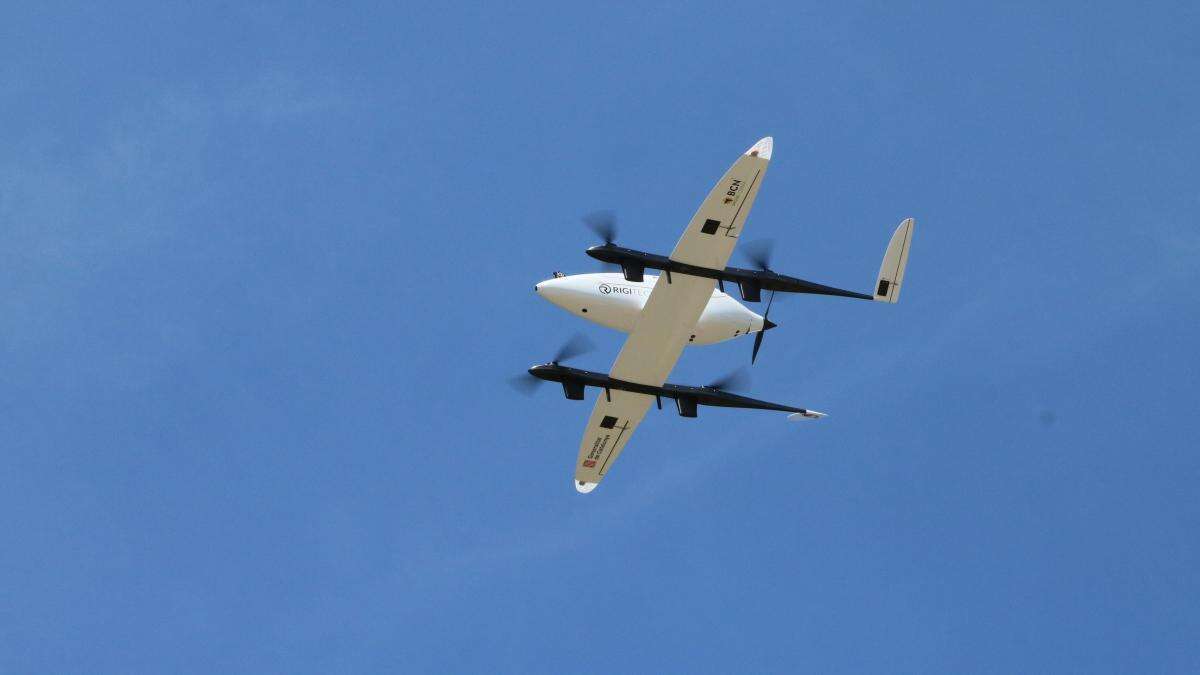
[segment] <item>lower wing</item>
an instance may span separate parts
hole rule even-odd
[[[706,278],[681,276],[668,283],[664,278],[657,283],[611,370],[612,377],[655,387],[661,386],[679,358],[705,306],[712,295],[715,282]],[[579,492],[591,492],[611,467],[655,398],[650,395],[618,390],[608,390],[598,397],[581,442],[576,467],[575,487]]]
[[[586,493],[594,489],[617,458],[644,417],[655,397],[619,390],[610,390],[600,395],[587,424],[579,452],[575,473],[575,485],[577,492]]]

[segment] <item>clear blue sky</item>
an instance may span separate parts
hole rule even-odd
[[[647,4],[562,10],[560,3],[492,11],[430,3],[344,8],[290,2],[169,7],[157,2],[0,9],[0,672],[811,672],[830,673],[1197,672],[1200,668],[1200,426],[1196,413],[1200,334],[1200,13],[1195,2],[966,5]],[[531,286],[554,271],[594,271],[580,214],[607,207],[620,213],[623,244],[666,253],[712,183],[749,144],[769,133],[777,145],[747,236],[777,239],[776,267],[806,279],[867,289],[893,226],[910,214],[919,220],[904,297],[897,307],[805,296],[778,303],[750,393],[832,413],[824,422],[796,426],[768,413],[704,410],[697,421],[653,413],[599,490],[581,497],[569,483],[589,405],[567,401],[550,386],[527,400],[504,384],[580,329],[599,344],[578,366],[607,370],[623,338],[537,300]],[[749,360],[749,341],[688,350],[671,379],[700,384]]]

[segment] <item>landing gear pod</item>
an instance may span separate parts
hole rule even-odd
[[[676,401],[677,409],[681,417],[696,418],[697,416],[697,401],[695,398],[687,397],[680,397],[675,399]]]
[[[743,280],[739,284],[741,295],[744,301],[749,302],[761,302],[761,283],[751,280]]]

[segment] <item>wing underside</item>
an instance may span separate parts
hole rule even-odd
[[[652,396],[616,390],[601,393],[588,421],[578,456],[575,477],[576,489],[581,492],[590,492],[600,481],[619,455],[655,400]]]
[[[686,275],[663,276],[655,286],[611,370],[611,377],[657,387],[662,385],[678,360],[684,347],[694,336],[694,329],[715,288],[715,279]],[[725,268],[755,199],[772,152],[772,140],[765,137],[744,153],[710,191],[670,256],[672,260],[718,269]],[[580,492],[590,492],[608,472],[654,400],[653,396],[621,391],[609,391],[600,395],[591,415],[581,443],[576,466],[575,485]]]

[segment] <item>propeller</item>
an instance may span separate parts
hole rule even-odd
[[[592,351],[595,347],[591,340],[581,333],[576,333],[567,340],[559,349],[551,362],[555,364],[568,360]]]
[[[594,343],[584,335],[580,333],[576,333],[566,340],[557,351],[551,363],[555,364],[572,359],[594,350]],[[527,372],[521,375],[509,378],[508,383],[517,392],[527,396],[531,395],[546,381]]]
[[[775,244],[774,240],[768,239],[746,242],[738,249],[747,260],[761,271],[770,272],[770,264]],[[768,320],[768,317],[775,293],[772,289],[763,317],[764,321],[763,327],[756,335],[753,345],[751,363],[754,364],[763,341],[765,332],[777,325]]]
[[[585,225],[604,241],[605,245],[611,245],[616,240],[617,232],[617,228],[615,215],[612,211],[602,210],[584,216],[582,219]]]
[[[749,387],[751,379],[750,375],[746,368],[743,366],[721,377],[705,386],[705,388],[726,391],[743,390]]]
[[[774,240],[767,239],[748,242],[741,245],[738,249],[745,258],[756,267],[762,271],[770,271],[770,262],[772,257],[775,244]]]
[[[605,245],[612,245],[616,239],[617,231],[616,218],[614,212],[607,210],[602,210],[583,216],[582,220],[589,229],[604,241]],[[607,272],[621,271],[621,267],[615,263],[607,262],[600,262],[600,268]]]
[[[519,393],[526,396],[531,396],[540,386],[545,381],[526,372],[525,374],[514,376],[507,380],[510,387]]]
[[[769,314],[775,293],[772,289],[768,302],[768,304],[763,316],[763,327],[756,335],[753,345],[752,354],[752,365],[754,364],[758,353],[764,338],[765,332],[777,326],[777,324],[769,321]]]

